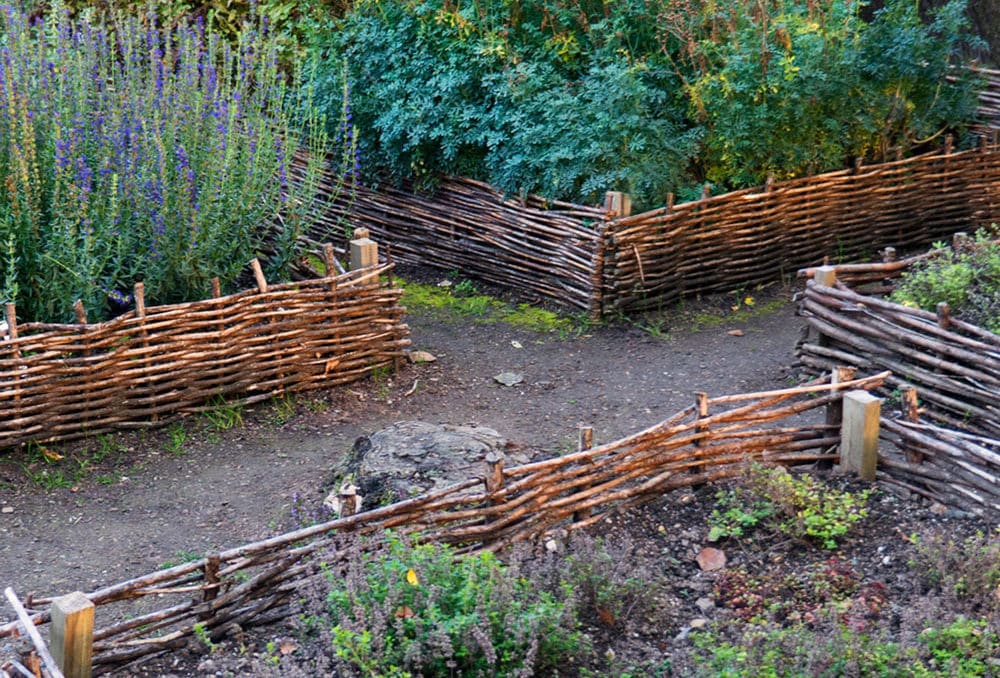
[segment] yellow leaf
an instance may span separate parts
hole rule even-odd
[[[751,296],[746,296],[744,300],[744,304],[747,306],[752,306],[756,303],[755,302],[754,298]]]
[[[42,445],[40,448],[43,454],[48,460],[53,461],[58,461],[63,459],[64,455],[59,454],[50,450]]]
[[[406,576],[406,580],[410,585],[415,586],[419,585],[419,580],[414,570],[412,568],[407,570]]]

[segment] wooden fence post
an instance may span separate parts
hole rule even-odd
[[[372,266],[378,265],[378,247],[377,243],[369,238],[369,230],[366,228],[359,228],[354,231],[354,236],[350,243],[350,267],[351,271]]]
[[[696,418],[700,420],[708,417],[709,412],[708,399],[708,394],[705,392],[696,392]],[[691,474],[697,474],[702,472],[704,468],[702,465],[691,466]],[[706,432],[710,429],[706,426],[698,424],[694,430],[698,433]],[[704,440],[700,438],[695,441],[694,445],[699,448],[705,446]]]
[[[66,678],[89,678],[92,672],[91,665],[93,643],[94,605],[82,592],[75,592],[70,594],[54,599],[51,606],[50,648],[54,660],[61,669]]]
[[[615,191],[608,191],[605,195],[605,210],[609,213],[611,217],[624,217],[631,215],[631,196],[627,193]]]
[[[504,461],[502,456],[495,451],[491,451],[486,457],[485,460],[488,466],[488,472],[485,478],[485,485],[487,493],[492,495],[501,491],[504,486],[504,480],[503,473]],[[495,497],[490,500],[494,505],[503,503],[504,498]]]
[[[918,393],[916,388],[908,384],[902,384],[901,387],[903,411],[904,415],[909,422],[914,423],[919,423],[919,412]],[[907,461],[914,464],[922,464],[924,456],[920,451],[907,447],[905,450],[905,456]]]
[[[841,427],[841,439],[840,466],[842,470],[857,472],[863,480],[874,481],[876,476],[881,400],[863,390],[855,390],[844,395],[843,402],[843,419]]]
[[[359,508],[358,503],[357,486],[350,484],[341,488],[339,492],[340,508],[339,517],[343,518],[357,514]]]
[[[593,448],[593,435],[594,431],[593,427],[587,426],[581,426],[579,433],[579,438],[578,451],[581,452]],[[573,522],[579,522],[591,516],[591,507],[585,507],[575,510],[573,516]],[[581,487],[581,490],[589,489],[590,483]]]
[[[840,427],[843,419],[843,398],[838,398],[827,405],[825,415],[825,424],[829,426]],[[838,366],[832,370],[831,379],[831,386],[846,382],[854,378],[856,371],[854,367]],[[818,463],[818,467],[822,469],[828,469],[832,468],[832,460],[823,460]]]
[[[828,287],[833,287],[836,282],[836,271],[835,267],[827,265],[816,267],[814,274],[814,280],[816,284]]]

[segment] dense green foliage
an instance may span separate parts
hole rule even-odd
[[[1000,333],[1000,241],[996,241],[988,232],[982,231],[961,250],[956,251],[942,243],[936,243],[930,257],[919,262],[903,273],[903,278],[891,297],[896,302],[934,312],[938,303],[947,303],[953,314],[996,333]]]
[[[717,496],[717,505],[709,519],[709,540],[731,537],[738,537],[757,527],[767,527],[792,538],[814,540],[826,548],[836,548],[839,539],[845,535],[852,526],[867,516],[866,504],[870,494],[869,490],[856,493],[836,490],[807,475],[795,477],[782,467],[767,467],[754,463],[749,468],[741,482],[728,491],[720,491]]]
[[[784,177],[838,168],[857,156],[879,159],[892,147],[915,148],[969,121],[973,103],[969,82],[947,85],[942,81],[963,42],[964,1],[949,2],[923,22],[912,0],[889,0],[871,17],[862,16],[865,2],[799,0],[712,2],[708,0],[628,0],[616,3],[576,0],[523,3],[510,0],[360,0],[351,11],[313,29],[313,52],[320,65],[317,84],[335,106],[342,76],[341,59],[347,59],[367,170],[389,170],[394,177],[427,180],[439,172],[479,176],[510,192],[534,191],[549,197],[595,202],[606,189],[632,192],[639,207],[661,203],[669,190],[688,197],[705,179],[729,188],[762,183],[769,173]]]
[[[516,576],[490,552],[460,557],[450,548],[438,545],[414,545],[390,535],[385,551],[366,558],[343,577],[331,577],[330,608],[336,621],[332,636],[337,656],[368,676],[487,676],[532,675],[531,670],[569,658],[580,649],[583,636],[574,630],[571,611],[552,595],[534,589],[527,580]]]
[[[48,321],[72,320],[74,300],[81,299],[91,320],[99,320],[129,305],[133,283],[144,281],[148,304],[204,298],[217,275],[228,290],[260,247],[277,215],[282,214],[284,227],[271,244],[271,277],[281,277],[286,262],[296,255],[296,242],[316,168],[314,162],[302,181],[290,181],[290,158],[304,144],[318,151],[326,145],[324,126],[303,89],[279,69],[275,40],[258,30],[246,30],[233,45],[195,22],[160,28],[143,19],[120,17],[113,22],[72,20],[57,8],[43,20],[34,20],[9,6],[0,13],[0,30],[4,44],[0,62],[0,289],[0,301],[16,301],[21,319]],[[302,136],[296,121],[304,121],[306,136]]]

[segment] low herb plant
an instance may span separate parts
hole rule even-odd
[[[742,481],[727,492],[720,492],[717,496],[718,505],[709,518],[709,537],[713,539],[742,536],[746,531],[759,527],[766,527],[791,538],[814,541],[826,548],[835,548],[838,542],[852,526],[867,516],[866,503],[872,491],[866,490],[856,493],[836,490],[807,475],[797,478],[782,467],[768,467],[752,463]]]
[[[960,252],[940,243],[935,243],[930,257],[915,264],[903,274],[902,280],[892,295],[892,301],[933,312],[938,303],[946,302],[954,315],[1000,334],[1000,242],[993,239],[996,235],[982,229]]]
[[[352,561],[343,578],[332,577],[328,603],[334,619],[333,642],[337,657],[366,676],[408,676],[507,675],[542,670],[580,651],[584,638],[564,603],[516,575],[490,552],[459,556],[450,547],[430,544],[415,545],[395,535],[389,535],[383,549]]]

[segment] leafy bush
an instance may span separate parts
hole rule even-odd
[[[130,303],[128,295],[135,282],[144,280],[148,303],[165,303],[204,297],[216,275],[228,291],[246,264],[260,249],[269,224],[281,213],[284,225],[273,242],[269,275],[277,277],[292,256],[317,167],[314,161],[301,182],[289,182],[289,160],[302,145],[318,151],[324,144],[324,123],[311,105],[309,93],[279,71],[275,38],[259,27],[245,30],[234,47],[200,24],[183,22],[162,28],[139,17],[120,17],[114,21],[73,19],[58,9],[37,22],[10,6],[0,11],[0,31],[5,37],[0,63],[0,266],[0,301],[17,301],[20,315],[31,320],[70,321],[73,301],[82,300],[91,320],[104,318]],[[306,135],[301,138],[295,120],[302,120]]]
[[[710,532],[709,537],[714,539],[742,535],[747,528],[764,525],[793,538],[815,540],[826,548],[835,548],[839,539],[855,524],[868,515],[865,505],[870,494],[869,490],[856,493],[835,490],[822,484],[811,476],[793,477],[784,467],[765,467],[756,463],[751,465],[742,482],[729,492],[720,492],[717,497],[719,507],[713,510],[709,520]]]
[[[781,178],[839,167],[855,156],[882,158],[890,146],[915,147],[969,121],[976,105],[971,81],[944,82],[964,37],[963,1],[955,0],[936,10],[929,23],[923,23],[912,0],[887,0],[870,22],[861,16],[864,3],[841,0],[825,3],[802,0],[711,2],[707,0],[629,0],[613,3],[567,0],[526,3],[491,0],[454,3],[447,0],[365,1],[312,32],[319,92],[330,92],[333,107],[341,84],[340,59],[347,58],[350,79],[364,95],[355,102],[369,174],[387,170],[393,178],[432,183],[437,173],[463,174],[487,180],[509,192],[535,192],[548,197],[595,203],[607,189],[629,191],[637,208],[661,205],[669,191],[687,197],[706,179],[730,187],[760,184],[771,171]]]
[[[576,623],[567,609],[549,593],[535,590],[527,579],[518,578],[490,552],[458,557],[449,547],[434,545],[413,545],[390,534],[385,550],[353,563],[342,580],[332,577],[328,604],[337,622],[333,632],[337,656],[366,675],[384,676],[531,675],[531,671],[551,665],[579,651],[584,637],[574,630]]]
[[[953,313],[960,317],[994,332],[1000,333],[1000,242],[993,240],[988,231],[982,229],[966,247],[957,252],[941,243],[936,243],[930,257],[919,262],[903,273],[902,281],[892,295],[893,301],[933,312],[939,302],[948,303]]]
[[[686,56],[696,73],[689,85],[692,113],[708,127],[702,160],[709,180],[733,187],[761,184],[771,172],[782,178],[844,167],[852,157],[884,157],[891,146],[910,148],[937,136],[948,128],[971,120],[976,103],[970,87],[941,87],[961,44],[965,25],[964,2],[951,2],[937,10],[930,25],[923,24],[914,1],[888,0],[870,22],[861,17],[858,3],[844,2],[819,3],[782,0],[763,12],[758,2],[738,1],[728,12],[709,15],[718,34],[711,39],[689,35],[696,47]]]

